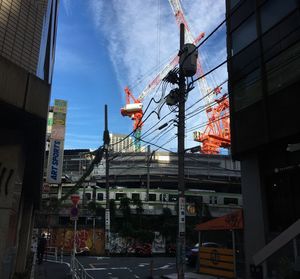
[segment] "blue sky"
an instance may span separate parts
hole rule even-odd
[[[132,120],[121,116],[120,109],[125,103],[124,86],[129,85],[133,93],[137,97],[157,73],[178,50],[179,31],[169,3],[165,0],[62,0],[60,7],[56,51],[56,58],[51,99],[64,99],[68,101],[67,127],[66,132],[65,148],[89,148],[94,149],[102,144],[104,104],[108,104],[109,112],[109,132],[129,134],[132,130]],[[192,32],[197,35],[201,32],[208,34],[224,19],[224,1],[203,0],[192,1],[188,0],[182,0],[182,5]],[[207,63],[203,67],[211,68],[226,58],[224,28],[203,47],[202,53]],[[176,130],[170,126],[169,132],[159,138],[158,131],[151,133],[144,139],[162,145],[174,136]],[[187,128],[205,122],[205,115],[190,119],[187,123]],[[187,106],[199,99],[200,93],[195,88],[190,94]],[[158,122],[157,117],[152,115],[142,129],[146,131]],[[223,81],[226,77],[226,68],[221,68],[214,78],[219,82]],[[153,96],[161,97],[161,89],[150,94],[144,101],[144,108]],[[187,134],[186,144],[194,146],[192,131]],[[164,146],[175,150],[176,144],[176,138]],[[162,116],[169,112],[168,108],[163,107]],[[175,118],[173,113],[167,119]]]

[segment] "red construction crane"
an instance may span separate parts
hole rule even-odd
[[[208,118],[208,123],[203,132],[198,131],[194,132],[194,140],[202,143],[201,152],[207,154],[219,154],[221,148],[230,148],[230,135],[229,112],[229,105],[228,96],[224,95],[221,97],[213,100],[213,95],[208,93],[213,92],[216,96],[221,93],[221,88],[217,86],[213,91],[209,86],[205,77],[202,77],[198,82],[201,94],[203,95],[205,101],[207,118]],[[185,39],[187,43],[192,43],[194,39],[187,22],[184,16],[182,8],[179,0],[168,0],[171,6],[177,22],[179,27],[182,22],[185,26],[186,31]],[[204,72],[203,71],[199,59],[201,55],[198,52],[197,71],[196,76],[202,76]],[[217,104],[213,105],[214,101]]]
[[[178,64],[179,60],[178,54],[176,54],[169,64],[167,64],[161,71],[144,89],[136,99],[128,87],[124,89],[126,96],[126,102],[125,107],[121,108],[121,112],[122,116],[127,116],[131,118],[134,122],[133,129],[134,127],[135,147],[136,151],[140,151],[141,145],[139,140],[141,136],[141,131],[143,124],[142,120],[143,114],[143,105],[142,103],[145,97],[151,93],[152,91],[162,80],[169,72],[171,70]],[[202,38],[206,34],[202,33],[192,42],[195,44],[199,43]]]
[[[229,113],[229,103],[227,99],[222,97],[218,100],[215,100],[217,104],[212,107],[211,104],[214,100],[211,94],[207,95],[211,90],[208,85],[206,79],[202,78],[198,82],[201,93],[205,98],[207,108],[206,112],[208,118],[208,122],[207,126],[203,132],[194,132],[194,140],[202,143],[201,153],[210,154],[218,154],[220,147],[230,147]],[[126,105],[121,110],[121,115],[130,117],[134,122],[134,129],[135,145],[136,151],[140,151],[141,144],[139,140],[141,136],[141,131],[143,124],[142,120],[143,114],[143,105],[142,103],[145,97],[152,92],[152,91],[168,73],[171,70],[178,64],[179,58],[177,54],[176,54],[169,64],[167,64],[157,76],[150,82],[136,99],[128,87],[125,88],[126,100]],[[179,0],[169,0],[178,25],[182,23],[185,25],[186,32],[185,39],[186,43],[198,44],[204,36],[203,32],[195,39],[194,39],[184,15],[181,5]],[[197,62],[197,76],[202,76],[204,72],[203,72],[199,59]],[[214,91],[218,95],[221,89],[217,86]]]

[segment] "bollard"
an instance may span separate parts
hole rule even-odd
[[[153,260],[151,260],[150,265],[150,274],[149,279],[152,279],[153,277]]]

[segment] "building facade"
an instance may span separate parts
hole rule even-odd
[[[1,137],[0,142],[0,265],[0,278],[11,278],[15,274],[25,275],[26,263],[30,251],[31,233],[33,225],[34,212],[40,205],[40,201],[43,178],[43,165],[48,107],[49,103],[55,50],[56,31],[58,7],[59,0],[31,0],[27,1],[15,0],[0,0],[0,116],[4,121],[0,128]]]
[[[134,152],[135,150],[134,142],[132,138],[127,136],[128,135],[120,134],[112,134],[111,132],[110,137],[110,151],[115,152]]]
[[[232,148],[232,157],[241,161],[242,190],[244,205],[246,265],[248,279],[255,274],[251,273],[250,266],[258,252],[264,253],[264,248],[269,242],[269,247],[282,251],[281,246],[275,247],[274,237],[278,235],[286,237],[285,230],[295,223],[300,218],[300,208],[299,204],[300,194],[299,188],[300,172],[300,130],[298,110],[300,98],[299,92],[300,78],[300,40],[299,1],[293,0],[282,1],[278,0],[226,0],[229,87],[230,97]],[[264,279],[277,271],[274,265],[280,268],[280,259],[271,257],[261,262],[254,262],[263,266],[262,271]]]

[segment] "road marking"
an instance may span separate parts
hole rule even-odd
[[[99,268],[95,267],[93,268],[85,268],[86,271],[90,271],[105,270],[128,270],[128,268],[126,267],[114,267],[110,268],[98,267]]]
[[[167,269],[171,269],[170,265],[165,265],[161,267],[154,268],[154,270],[157,270],[164,269],[162,270]]]
[[[137,278],[141,278],[137,275],[133,275],[135,276],[135,278],[139,279]]]
[[[139,267],[143,267],[151,264],[147,263],[141,263],[137,266]]]
[[[104,265],[108,265],[108,263],[92,263],[88,265],[93,268],[97,268],[97,266]]]
[[[89,258],[99,260],[106,260],[111,258],[109,257],[99,257],[91,256],[87,258]]]
[[[83,270],[88,271],[92,271],[103,270],[107,270],[107,268],[86,268]]]

